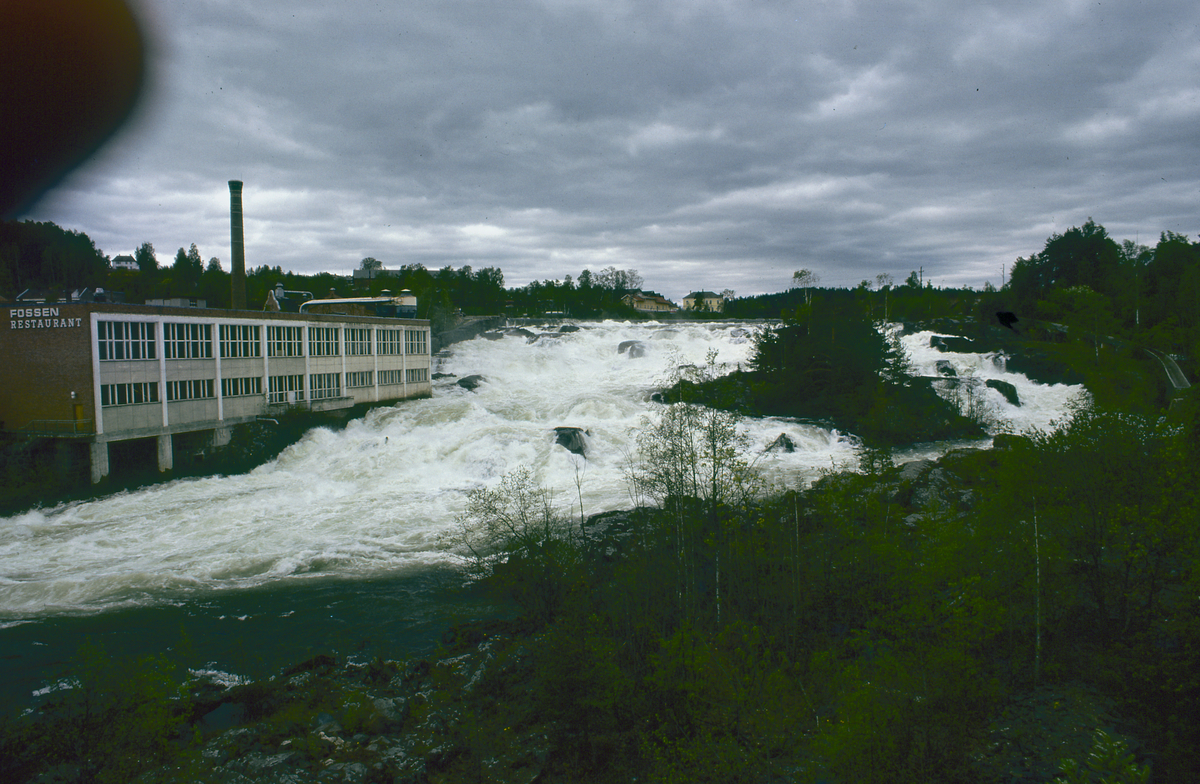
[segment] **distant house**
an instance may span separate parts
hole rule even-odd
[[[718,313],[723,312],[725,301],[724,297],[719,294],[709,291],[697,291],[689,294],[683,300],[683,306],[684,310]]]
[[[673,312],[679,309],[662,295],[653,292],[635,291],[624,296],[622,301],[639,312]]]
[[[127,255],[118,255],[111,260],[111,269],[118,270],[139,271],[139,267],[134,257]]]

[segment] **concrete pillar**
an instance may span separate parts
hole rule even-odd
[[[210,447],[222,447],[229,444],[232,436],[232,427],[218,427],[213,430],[213,434],[210,443]]]
[[[96,484],[109,474],[109,454],[107,441],[97,441],[90,442],[90,454],[91,480],[93,484]]]
[[[170,434],[157,436],[158,456],[158,468],[160,472],[165,472],[173,469],[173,440]]]

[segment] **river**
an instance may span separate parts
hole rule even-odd
[[[640,426],[658,408],[649,396],[681,366],[704,366],[712,351],[720,373],[745,366],[752,353],[751,326],[734,322],[582,323],[576,332],[558,333],[555,326],[531,327],[535,340],[519,334],[460,342],[436,359],[433,397],[376,409],[339,432],[316,428],[272,462],[244,475],[188,479],[0,519],[0,696],[7,705],[55,682],[83,638],[91,635],[118,653],[154,653],[177,645],[185,630],[202,666],[230,677],[260,676],[315,652],[333,649],[362,656],[428,647],[447,622],[488,611],[480,598],[450,592],[452,559],[438,541],[462,512],[470,489],[492,485],[516,466],[529,466],[565,512],[593,514],[630,505],[623,469]],[[851,435],[790,419],[743,420],[750,454],[772,490],[807,484],[828,469],[855,467],[858,441]],[[929,332],[903,338],[909,357],[922,375],[936,375],[936,359],[950,359],[960,374],[1003,379],[1016,386],[1022,405],[1014,408],[994,389],[979,390],[1000,431],[1045,428],[1081,388],[1040,385],[1004,370],[1002,359],[990,355],[944,354],[929,347]],[[587,459],[554,443],[558,425],[587,429]],[[931,444],[905,451],[902,460],[934,456],[957,444]],[[783,432],[797,445],[795,453],[762,451]],[[456,384],[470,374],[484,379],[473,391]],[[627,340],[638,342],[636,350],[618,351]]]

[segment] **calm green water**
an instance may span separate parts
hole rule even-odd
[[[443,568],[419,575],[352,581],[329,579],[271,585],[173,604],[113,611],[98,615],[54,617],[0,627],[0,711],[10,715],[34,703],[70,671],[72,660],[84,639],[101,645],[110,655],[123,658],[168,653],[193,672],[207,672],[220,679],[267,677],[317,654],[328,653],[363,662],[377,655],[395,659],[426,654],[437,647],[445,630],[456,622],[496,616],[500,611],[480,594],[454,589],[454,576]],[[186,633],[189,644],[186,654],[182,644]]]

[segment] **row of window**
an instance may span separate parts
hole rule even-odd
[[[222,397],[232,397],[258,395],[262,395],[262,377],[254,376],[256,377],[234,378],[222,378]]]
[[[101,405],[106,407],[160,402],[157,381],[131,383],[107,384],[101,385]],[[268,380],[269,400],[270,404],[301,402],[305,399],[303,375],[272,376]],[[166,386],[168,402],[214,398],[214,379],[195,379],[170,381]],[[262,377],[222,378],[221,385],[222,398],[262,395]],[[337,373],[311,374],[309,388],[313,400],[341,397],[341,374]],[[406,383],[418,383],[430,380],[428,368],[379,371],[379,386],[401,385],[401,372]],[[346,373],[346,388],[364,388],[373,386],[374,371],[359,371]]]
[[[98,325],[99,358],[103,361],[157,359],[154,323],[147,322],[100,321]],[[351,356],[371,355],[373,349],[378,355],[428,354],[428,334],[425,330],[346,327],[345,331],[345,353]],[[164,351],[166,359],[208,359],[213,357],[212,325],[188,323],[164,323]],[[253,358],[263,356],[259,327],[252,325],[219,325],[218,333],[220,358]],[[266,336],[268,357],[303,357],[304,329],[297,326],[268,326]],[[308,355],[316,357],[340,356],[342,352],[342,327],[308,327]]]
[[[167,382],[167,398],[169,402],[186,400],[209,399],[214,397],[214,383],[212,379],[198,379],[194,380],[180,380]]]
[[[106,384],[101,386],[101,406],[107,406],[127,405],[159,402],[157,382],[140,382],[136,383]]]

